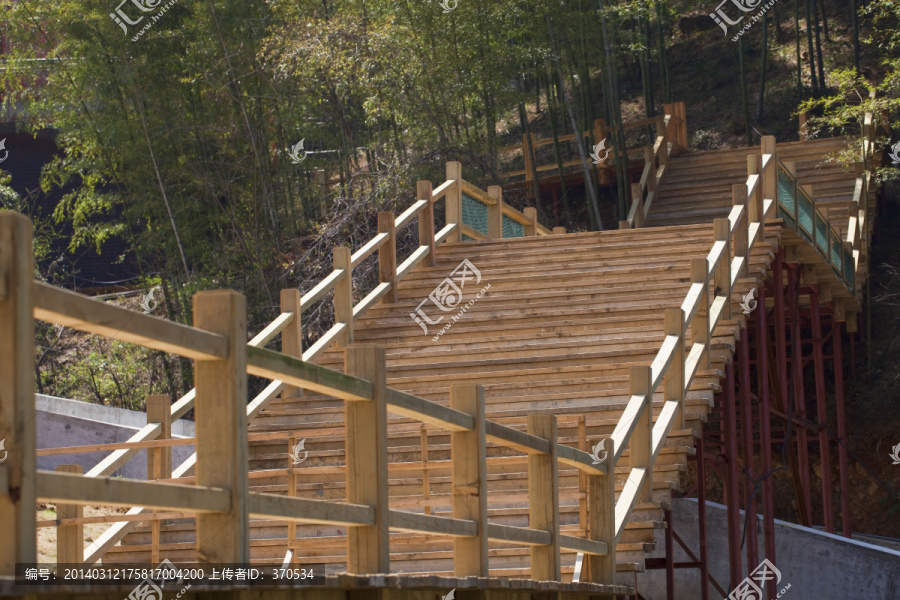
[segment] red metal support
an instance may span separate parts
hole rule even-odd
[[[725,393],[721,395],[723,433],[725,445],[725,458],[727,466],[725,481],[725,497],[727,512],[727,522],[729,555],[730,589],[734,589],[743,580],[741,549],[741,531],[739,487],[739,478],[736,415],[734,363],[730,362],[726,364],[726,372]]]
[[[821,317],[817,290],[809,295],[811,312],[811,328],[813,340],[813,347],[818,425],[822,428],[818,431],[820,451],[824,521],[825,530],[830,533],[835,533],[834,527],[830,457],[830,446],[828,428],[828,416],[823,351],[824,341],[822,337]]]
[[[739,353],[739,372],[741,435],[743,458],[743,466],[746,474],[743,480],[745,520],[744,531],[746,531],[747,549],[747,561],[749,566],[759,564],[757,530],[755,482],[755,470],[753,466],[754,446],[753,416],[751,405],[750,363],[749,358],[750,347],[749,340],[750,329],[748,326],[741,334]]]
[[[705,490],[706,480],[704,443],[706,427],[700,427],[700,439],[695,443],[696,449],[697,474],[698,480],[697,493],[698,497],[699,555],[701,583],[701,600],[709,600],[709,581],[706,524],[706,497]]]
[[[788,266],[788,297],[790,305],[791,319],[791,361],[792,381],[794,393],[794,408],[795,414],[798,418],[805,419],[805,401],[803,379],[802,350],[799,305],[799,265],[793,266]],[[798,505],[801,524],[807,526],[812,526],[812,509],[810,487],[808,445],[808,435],[806,429],[801,427],[796,429],[801,497],[798,501],[803,503],[802,507]]]
[[[842,534],[848,538],[852,536],[849,496],[850,487],[849,482],[849,462],[847,449],[846,422],[844,391],[841,322],[833,321],[832,326],[834,333],[832,337],[834,362],[834,370],[839,456],[839,470],[842,524]]]
[[[664,521],[666,525],[665,534],[665,545],[666,563],[665,567],[666,589],[666,600],[675,600],[674,585],[674,552],[672,515],[671,510],[664,510]]]
[[[768,364],[768,327],[766,309],[766,290],[762,285],[759,290],[758,308],[755,314],[756,328],[757,386],[759,401],[760,448],[763,474],[762,489],[764,524],[765,557],[776,565],[774,514],[774,488],[771,474],[773,469],[772,458]],[[767,581],[768,598],[774,598],[777,591],[774,581]]]

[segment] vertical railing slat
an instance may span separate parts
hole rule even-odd
[[[488,206],[488,236],[493,239],[503,239],[503,213],[502,209],[503,203],[503,191],[501,186],[489,186],[487,190],[488,195],[496,200],[496,204]]]
[[[83,524],[68,524],[57,526],[57,553],[56,560],[57,564],[81,564],[83,560]],[[79,519],[83,517],[83,505],[75,503],[60,503],[56,505],[57,519]],[[83,476],[83,466],[74,464],[62,464],[57,466],[57,472],[69,473]],[[154,524],[159,522],[155,519]]]
[[[646,468],[646,476],[638,496],[638,502],[652,502],[652,401],[653,391],[651,387],[652,379],[651,367],[642,365],[633,365],[630,370],[630,395],[644,395],[644,404],[629,442],[630,458],[630,468]]]
[[[335,270],[344,270],[344,277],[335,284],[333,298],[335,323],[345,323],[347,326],[344,332],[336,338],[334,345],[338,347],[347,346],[353,343],[354,338],[352,279],[352,258],[351,248],[339,246],[333,248],[333,265]],[[390,253],[384,249],[387,243],[379,249],[379,271],[382,272],[381,266],[382,262],[382,251],[386,257]],[[379,213],[379,231],[381,230],[382,220]],[[393,219],[392,213],[387,214]]]
[[[608,436],[605,440],[604,447],[608,457],[607,464],[608,471],[606,475],[588,475],[588,525],[587,538],[607,543],[607,554],[603,556],[593,555],[586,556],[587,567],[583,572],[587,573],[583,581],[610,585],[615,584],[616,566],[615,495],[615,440]]]
[[[390,283],[390,291],[382,298],[381,303],[397,303],[397,272],[395,218],[393,212],[387,211],[378,213],[378,232],[388,234],[388,240],[378,249],[379,273],[379,280],[383,283]],[[351,302],[351,313],[352,311],[352,300]]]
[[[425,208],[419,213],[418,220],[419,246],[427,246],[430,250],[428,256],[424,258],[421,264],[425,267],[435,267],[435,244],[433,188],[432,181],[417,181],[417,200],[427,200]]]
[[[559,500],[558,493],[557,430],[555,415],[540,414],[527,416],[527,432],[550,441],[550,454],[529,454],[528,459],[528,473],[530,528],[548,531],[551,536],[551,544],[547,546],[531,546],[531,578],[543,581],[559,581],[561,571],[559,537]]]
[[[677,422],[679,430],[684,428],[685,414],[684,416],[685,347],[684,324],[684,311],[680,308],[668,308],[665,312],[665,335],[670,336],[677,336],[679,340],[670,365],[666,372],[664,385],[666,401],[678,401],[679,415]]]
[[[445,225],[456,223],[458,226],[454,232],[448,236],[447,241],[461,241],[462,237],[461,229],[462,221],[461,207],[462,203],[462,188],[461,184],[462,178],[461,167],[461,163],[456,161],[446,162],[446,180],[452,180],[456,182],[445,194]]]
[[[730,319],[732,315],[731,289],[730,285],[731,279],[731,250],[730,223],[727,218],[718,218],[714,220],[714,231],[715,241],[721,241],[726,243],[725,251],[714,274],[715,294],[717,296],[724,295],[726,299],[722,317],[726,319]]]
[[[474,417],[475,429],[471,431],[451,432],[451,457],[452,513],[454,518],[476,521],[478,533],[473,537],[454,537],[454,575],[458,577],[488,577],[487,500],[487,478],[485,434],[484,393],[482,386],[475,384],[453,384],[450,391],[450,407]]]

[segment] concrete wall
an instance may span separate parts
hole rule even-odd
[[[37,445],[38,449],[124,442],[146,425],[146,413],[36,394],[36,413]],[[81,464],[86,473],[110,452],[87,453],[39,457],[37,464],[38,469],[55,470],[59,464]],[[129,462],[112,475],[136,479],[146,479],[147,465],[146,450],[140,450]],[[172,424],[173,438],[194,437],[194,422],[179,420]],[[174,468],[194,452],[194,445],[172,447]]]
[[[834,535],[782,521],[775,520],[776,564],[783,576],[777,587],[779,591],[790,583],[790,587],[779,600],[847,600],[859,598],[870,600],[900,600],[900,551]],[[707,530],[710,573],[729,594],[727,531],[726,511],[723,505],[707,502]],[[672,499],[673,530],[699,558],[697,499]],[[680,600],[696,600],[700,598],[699,569],[675,569],[675,599]],[[664,569],[638,575],[638,591],[648,600],[666,600]],[[657,548],[651,556],[664,557],[664,533],[657,530]],[[675,562],[691,560],[675,541]],[[763,557],[762,516],[758,515],[760,562]],[[710,600],[720,600],[724,596],[710,584]],[[745,577],[747,573],[746,545],[742,561]]]

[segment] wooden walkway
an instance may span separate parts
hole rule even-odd
[[[0,519],[17,525],[13,547],[0,550],[0,575],[34,554],[33,506],[36,499],[67,505],[112,504],[133,508],[83,552],[84,563],[245,562],[312,566],[332,576],[340,573],[590,582],[596,587],[565,588],[567,594],[611,596],[629,594],[663,523],[673,492],[683,492],[686,472],[747,321],[738,306],[748,291],[762,285],[786,245],[816,271],[843,319],[859,309],[858,284],[865,260],[867,181],[829,169],[816,180],[812,195],[828,195],[819,210],[840,242],[834,249],[850,252],[852,268],[829,263],[832,247],[806,242],[802,228],[788,227],[777,197],[779,160],[790,157],[800,185],[818,169],[814,157],[845,142],[838,140],[779,145],[765,137],[761,148],[668,157],[669,142],[657,142],[628,220],[616,231],[574,234],[546,230],[530,209],[520,213],[503,204],[501,189],[478,190],[464,181],[458,163],[449,163],[444,184],[418,183],[418,201],[401,215],[380,214],[378,236],[359,249],[335,248],[335,270],[310,292],[283,291],[281,316],[246,344],[244,298],[233,292],[202,292],[195,297],[193,328],[103,304],[31,280],[30,224],[20,216],[0,214],[0,272],[8,275],[0,294],[0,330],[15,332],[0,341],[0,431],[11,459],[0,467],[0,478],[19,492],[0,497]],[[36,318],[194,358],[197,387],[150,424],[86,475],[34,471],[32,318]],[[195,408],[198,454],[174,468],[167,455],[168,422]],[[333,291],[335,325],[317,343],[301,349],[301,313]],[[350,277],[353,268],[377,255],[381,282],[354,305]],[[157,481],[115,480],[109,476],[144,447],[151,447],[151,471]],[[463,193],[486,206],[491,236],[462,221]],[[396,232],[418,222],[420,247],[403,261],[396,256]],[[77,561],[80,531],[59,527],[60,542]],[[247,405],[247,373],[273,381]],[[508,218],[524,227],[525,237],[497,240]],[[434,206],[443,201],[446,227],[434,230]],[[280,336],[281,352],[264,349]]]

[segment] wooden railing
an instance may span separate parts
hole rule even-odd
[[[664,115],[626,122],[622,125],[625,131],[654,125],[657,143],[653,146],[655,154],[660,136],[664,136],[672,148],[666,147],[667,151],[687,148],[687,136],[685,107],[683,101],[664,105]],[[535,139],[532,133],[522,134],[522,143],[500,148],[501,153],[513,152],[513,158],[521,153],[525,168],[501,173],[502,177],[507,178],[524,176],[524,181],[529,185],[543,173],[552,172],[559,174],[559,164],[555,161],[544,164],[538,164],[536,150],[544,146],[555,144],[553,138]],[[604,119],[595,119],[593,128],[593,132],[587,131],[581,133],[582,138],[591,139],[591,133],[597,142],[606,138],[611,131]],[[581,168],[582,162],[580,158],[563,162],[562,166],[564,170],[572,168]],[[598,172],[613,165],[615,160],[611,157],[599,165],[594,165]],[[577,136],[573,133],[556,137],[559,143],[574,141]]]

